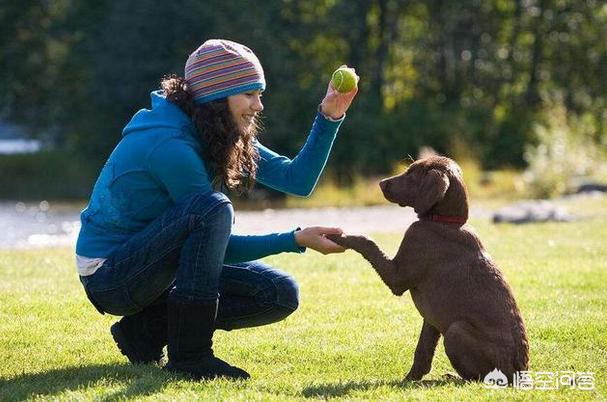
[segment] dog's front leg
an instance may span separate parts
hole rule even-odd
[[[413,365],[405,378],[406,381],[419,380],[426,374],[430,372],[432,361],[437,344],[440,337],[440,332],[425,320],[424,321],[423,325],[415,352]]]
[[[401,287],[397,280],[397,276],[396,267],[392,260],[387,257],[380,249],[374,241],[364,236],[344,235],[325,235],[328,239],[344,247],[352,249],[361,254],[365,259],[369,261],[384,283],[389,287],[393,294],[400,296],[408,289]]]

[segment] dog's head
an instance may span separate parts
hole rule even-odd
[[[418,160],[411,164],[405,172],[399,175],[387,178],[380,182],[380,187],[386,199],[401,206],[408,206],[413,207],[416,213],[421,217],[430,213],[451,216],[456,216],[468,219],[468,205],[467,194],[460,167],[452,160],[446,157],[438,156],[431,156],[426,158]]]

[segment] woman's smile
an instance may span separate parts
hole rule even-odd
[[[243,117],[243,119],[247,125],[251,125],[254,121],[255,120],[256,114],[244,114]]]
[[[262,94],[260,90],[256,90],[233,95],[228,97],[228,106],[234,120],[239,126],[240,130],[249,130],[255,122],[255,120],[258,115],[264,108],[261,99]]]

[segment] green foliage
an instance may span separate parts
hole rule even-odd
[[[568,115],[562,100],[556,99],[547,104],[542,116],[544,123],[539,123],[535,126],[536,144],[528,146],[525,153],[525,159],[529,163],[524,178],[529,192],[536,197],[549,197],[573,191],[581,180],[607,180],[607,152],[592,139],[595,133],[591,124],[572,114]]]
[[[346,207],[374,205],[379,205],[387,203],[378,185],[380,177],[354,177],[348,186],[342,185],[333,175],[324,175],[309,198],[304,198],[292,196],[287,196],[283,207],[292,208],[310,208],[333,207]]]
[[[299,310],[284,321],[269,326],[226,332],[218,331],[213,341],[216,355],[251,372],[253,379],[247,382],[210,381],[197,382],[171,376],[155,367],[129,365],[113,343],[108,329],[117,317],[99,315],[86,299],[76,274],[72,249],[0,250],[0,400],[246,400],[275,401],[317,399],[356,400],[436,400],[444,401],[545,400],[597,401],[607,398],[607,301],[604,284],[607,280],[605,238],[607,234],[607,212],[604,200],[586,200],[568,205],[572,211],[593,211],[595,219],[566,223],[524,225],[493,225],[483,220],[472,223],[511,286],[525,321],[530,342],[530,368],[532,372],[585,371],[595,372],[595,390],[486,390],[482,384],[458,382],[446,374],[454,372],[439,341],[431,372],[419,383],[405,383],[401,381],[411,364],[422,321],[408,294],[400,298],[393,297],[364,259],[354,252],[325,256],[309,251],[304,255],[285,254],[268,258],[268,262],[294,275],[300,285],[301,304]],[[390,255],[397,249],[402,234],[375,235],[379,245]]]
[[[0,188],[0,198],[25,200],[32,199],[36,200],[45,199],[63,200],[88,198],[100,166],[95,166],[84,162],[79,155],[67,155],[63,152],[55,151],[46,151],[35,154],[17,155],[0,155],[0,172],[2,172],[2,184]]]
[[[545,106],[541,93],[560,90],[566,110],[593,121],[592,142],[607,144],[607,79],[607,7],[595,0],[487,1],[316,0],[302,1],[269,0],[262,3],[230,0],[160,2],[144,0],[135,3],[104,0],[90,3],[65,0],[48,2],[10,0],[0,10],[0,118],[18,121],[41,135],[51,137],[59,147],[79,153],[93,166],[100,165],[120,138],[120,130],[138,108],[149,107],[149,95],[164,74],[181,73],[186,56],[207,38],[223,37],[245,43],[259,55],[267,74],[268,88],[264,97],[266,133],[261,141],[289,156],[298,151],[333,70],[344,62],[354,66],[361,77],[360,92],[344,126],[330,165],[342,182],[351,183],[357,175],[385,173],[407,154],[415,155],[420,146],[429,145],[443,153],[452,154],[451,144],[457,139],[469,145],[484,168],[523,167],[525,147],[534,141],[534,125],[540,121]]]

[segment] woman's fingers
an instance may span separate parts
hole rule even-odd
[[[340,253],[345,251],[345,248],[327,238],[326,235],[339,235],[343,234],[343,230],[339,228],[334,228],[320,227],[318,228],[320,236],[321,247],[325,250],[326,254],[333,253]]]
[[[318,233],[323,235],[328,234],[343,234],[343,230],[341,228],[333,227],[314,227],[314,229],[316,229]]]
[[[324,236],[322,236],[320,240],[324,249],[329,253],[335,253],[344,252],[345,250],[346,249],[342,246],[332,241]]]
[[[343,247],[333,242],[324,236],[329,235],[340,235],[344,232],[341,228],[328,227],[310,227],[297,232],[296,233],[296,241],[302,246],[311,248],[323,254],[338,253],[345,251]]]

